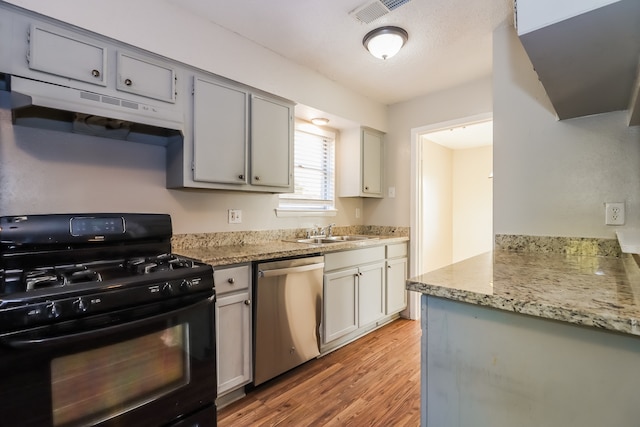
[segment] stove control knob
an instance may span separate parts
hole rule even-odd
[[[180,286],[180,290],[183,292],[188,292],[193,285],[193,283],[191,280],[185,279],[181,282]]]
[[[89,307],[89,303],[84,299],[80,297],[77,299],[72,303],[73,309],[77,314],[85,313],[87,311]]]
[[[59,317],[61,313],[60,310],[60,306],[58,303],[52,302],[48,302],[45,307],[45,314],[47,318],[54,319]]]
[[[161,291],[163,295],[168,296],[169,296],[173,295],[174,291],[173,285],[171,283],[167,282],[163,285],[162,286]]]

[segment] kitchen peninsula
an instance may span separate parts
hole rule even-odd
[[[548,244],[538,244],[542,238],[532,238],[522,244],[522,236],[497,236],[495,250],[408,280],[407,289],[422,293],[422,426],[522,426],[635,426],[640,418],[640,407],[637,403],[637,387],[640,382],[640,325],[640,269],[631,257],[620,254],[615,240],[546,238]]]

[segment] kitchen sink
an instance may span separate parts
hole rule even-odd
[[[379,238],[374,236],[354,235],[345,235],[343,236],[329,236],[315,237],[300,239],[293,240],[294,242],[301,243],[313,244],[330,243],[336,243],[354,241],[371,240],[375,240]]]

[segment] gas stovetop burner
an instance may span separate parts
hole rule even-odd
[[[63,266],[39,269],[28,271],[23,273],[22,283],[26,286],[26,291],[50,287],[63,286],[80,283],[98,281],[103,280],[99,272],[90,269],[86,266],[78,265],[76,266]]]
[[[163,254],[158,256],[148,257],[141,257],[135,258],[125,261],[124,266],[127,270],[133,274],[148,274],[161,271],[174,270],[185,268],[194,268],[194,261],[171,254]]]

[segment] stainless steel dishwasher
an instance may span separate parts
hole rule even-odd
[[[320,351],[319,331],[322,309],[324,256],[314,256],[305,258],[291,259],[262,263],[257,265],[257,274],[255,314],[255,360],[254,385],[258,385],[319,355]]]

